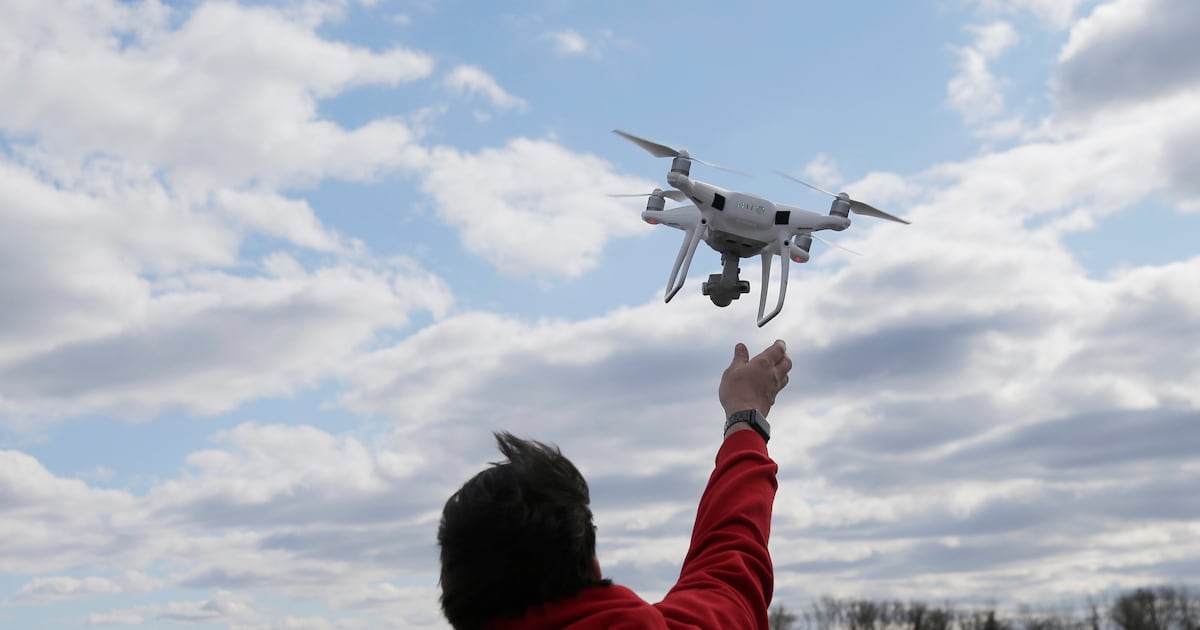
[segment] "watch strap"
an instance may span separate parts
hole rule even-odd
[[[729,416],[725,425],[724,432],[728,432],[733,426],[741,422],[745,422],[751,426],[764,440],[764,442],[769,441],[770,437],[770,426],[765,417],[756,409],[749,409],[736,412]]]

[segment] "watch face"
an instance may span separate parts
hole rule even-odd
[[[762,416],[756,413],[756,422],[760,427],[761,432],[765,433],[766,436],[769,436],[770,432],[770,426],[766,419]]]
[[[762,415],[755,409],[737,411],[729,417],[725,426],[726,432],[734,425],[740,422],[745,422],[766,440],[768,440],[770,435],[770,426]]]

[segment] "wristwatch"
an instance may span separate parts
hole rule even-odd
[[[764,442],[768,442],[770,438],[770,426],[765,417],[756,409],[749,409],[736,412],[729,417],[725,425],[724,431],[727,433],[731,427],[740,422],[745,422],[751,426],[764,440]]]

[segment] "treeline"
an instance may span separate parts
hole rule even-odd
[[[1022,606],[1009,610],[995,606],[971,607],[946,603],[934,605],[921,602],[877,601],[865,599],[823,597],[804,608],[790,609],[779,603],[770,612],[770,630],[1200,630],[1200,595],[1194,594],[1185,587],[1164,586],[1152,588],[1140,588],[1122,593],[1114,598],[1092,597],[1075,607],[1037,608]]]

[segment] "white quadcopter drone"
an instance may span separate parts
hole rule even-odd
[[[908,224],[909,222],[851,198],[845,193],[834,194],[783,173],[778,174],[835,198],[827,216],[753,195],[729,190],[689,178],[692,161],[723,170],[729,170],[691,157],[689,153],[643,139],[619,130],[613,131],[656,156],[674,158],[666,182],[676,190],[655,189],[650,194],[620,195],[613,196],[649,196],[642,220],[652,225],[664,224],[685,231],[685,237],[674,264],[665,293],[665,301],[669,302],[683,286],[698,243],[702,239],[721,255],[723,270],[721,274],[711,274],[701,290],[717,306],[724,307],[750,290],[749,282],[739,280],[738,260],[759,254],[762,258],[762,281],[757,324],[760,328],[781,312],[785,299],[790,261],[804,264],[809,258],[809,250],[816,230],[842,231],[851,225],[849,212]],[[778,300],[772,312],[765,313],[772,257],[776,255],[782,259]],[[665,197],[680,202],[691,200],[694,204],[665,210]]]

